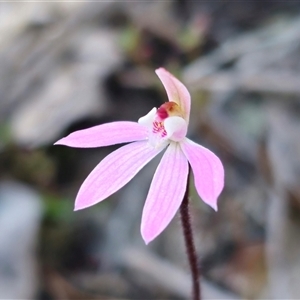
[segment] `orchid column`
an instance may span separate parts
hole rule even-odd
[[[154,175],[142,213],[141,230],[142,237],[147,244],[157,237],[168,225],[178,210],[184,200],[188,199],[187,188],[189,169],[189,164],[193,172],[196,189],[201,199],[215,210],[217,210],[217,199],[223,188],[224,182],[224,170],[221,162],[217,156],[209,150],[193,142],[186,137],[189,120],[191,101],[189,92],[181,82],[164,69],[160,68],[155,71],[165,87],[169,101],[161,105],[158,109],[154,108],[145,116],[140,118],[137,122],[129,122],[125,121],[108,123],[75,132],[66,137],[59,140],[55,144],[81,148],[102,147],[121,143],[132,142],[111,153],[98,164],[85,180],[79,190],[75,203],[75,210],[86,208],[102,201],[121,188],[133,178],[149,161],[166,148],[166,150]]]

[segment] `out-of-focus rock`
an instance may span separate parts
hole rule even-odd
[[[158,257],[158,256],[152,254],[146,250],[142,250],[138,248],[130,247],[124,249],[122,255],[122,263],[125,268],[131,269],[131,272],[135,273],[136,282],[144,281],[144,285],[150,289],[148,290],[156,291],[160,289],[165,290],[175,298],[183,297],[185,299],[189,298],[191,294],[191,289],[190,276],[183,270],[174,265],[168,261]],[[201,279],[202,291],[205,299],[240,299],[239,297],[233,294],[214,286],[204,279]]]
[[[42,145],[53,141],[69,125],[73,122],[91,116],[98,116],[107,113],[107,104],[104,92],[102,88],[102,83],[105,77],[122,59],[117,47],[117,37],[114,32],[103,30],[98,30],[87,35],[83,32],[70,41],[70,45],[76,49],[75,58],[69,62],[63,62],[62,66],[56,66],[55,70],[50,70],[51,74],[48,78],[32,96],[24,101],[16,110],[11,117],[11,125],[13,137],[18,143],[33,147]]]
[[[125,10],[136,27],[140,29],[149,29],[153,32],[159,36],[163,37],[167,40],[176,41],[177,33],[180,26],[178,21],[173,14],[169,14],[173,4],[171,0],[170,2],[164,1],[154,1],[152,2],[130,2],[125,6]]]
[[[300,128],[298,102],[277,102],[270,103],[266,111],[269,122],[269,134],[266,146],[267,151],[273,176],[273,180],[268,189],[269,203],[267,228],[267,255],[269,271],[269,296],[273,299],[295,299],[299,298],[300,290],[298,282],[300,266],[300,245],[298,235],[300,227],[299,214],[300,192],[299,194],[300,166],[299,157],[300,153],[299,132]]]
[[[21,184],[13,182],[1,182],[0,185],[0,274],[0,299],[33,299],[37,291],[38,285],[38,275],[35,255],[37,238],[38,231],[42,214],[42,208],[40,199],[37,193],[31,189]]]
[[[107,114],[107,103],[103,87],[103,82],[108,74],[118,66],[123,60],[119,45],[119,37],[116,30],[105,27],[99,27],[99,22],[108,14],[113,4],[105,2],[95,4],[61,5],[53,5],[49,3],[33,3],[5,4],[1,5],[1,16],[2,20],[0,28],[1,35],[0,42],[1,47],[0,54],[1,67],[0,72],[0,121],[9,122],[13,139],[19,144],[31,147],[43,145],[53,141],[73,122],[84,118]]]
[[[276,19],[267,26],[230,39],[225,42],[218,48],[210,54],[196,60],[185,68],[183,75],[186,82],[192,85],[197,89],[201,88],[211,90],[229,90],[238,87],[246,88],[247,78],[253,74],[258,75],[266,70],[281,71],[284,69],[291,71],[291,57],[296,58],[299,54],[299,45],[298,45],[300,22],[298,17],[291,19]],[[221,80],[214,80],[214,75],[222,70],[230,70],[234,70],[233,74],[228,78],[226,83]],[[292,69],[296,71],[300,68],[297,62]],[[208,82],[208,78],[212,79]]]

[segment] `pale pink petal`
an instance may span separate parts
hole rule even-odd
[[[160,68],[155,71],[158,76],[162,82],[164,86],[168,96],[169,101],[175,102],[180,106],[182,110],[184,115],[184,119],[188,122],[189,122],[191,99],[190,95],[186,87],[176,78],[166,70],[164,68]]]
[[[181,148],[189,162],[193,171],[195,184],[198,193],[204,202],[211,206],[213,209],[217,210],[217,199],[221,192],[223,188],[224,184],[224,169],[222,164],[219,158],[212,152],[206,148],[201,146],[186,138],[181,144]]]
[[[148,129],[144,126],[136,122],[121,121],[117,122],[112,122],[73,132],[69,135],[57,141],[54,145],[63,145],[72,147],[85,148],[89,148],[107,146],[116,144],[142,140],[146,140],[148,135]]]
[[[75,210],[77,210],[85,208],[95,204],[105,199],[120,189],[134,177],[148,162],[160,152],[164,148],[156,148],[150,147],[147,141],[142,141],[136,142],[124,146],[113,152],[102,160],[90,174],[83,183],[78,193],[75,203]]]
[[[179,143],[171,143],[163,157],[154,175],[142,214],[141,232],[144,240],[147,244],[160,234],[170,222],[179,208],[184,196],[186,190],[188,170],[188,162],[180,148]]]

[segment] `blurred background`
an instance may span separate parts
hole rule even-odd
[[[27,2],[0,2],[0,299],[188,299],[190,294],[190,276],[178,216],[155,241],[146,247],[139,232],[141,212],[159,157],[146,166],[129,184],[101,204],[73,213],[74,199],[82,182],[99,161],[119,146],[96,149],[76,149],[52,145],[55,141],[73,131],[116,120],[136,120],[167,100],[165,91],[153,70],[163,66],[183,81],[193,96],[189,137],[212,150],[220,157],[225,166],[226,186],[219,199],[219,210],[217,214],[200,200],[191,185],[193,223],[198,254],[203,275],[203,294],[206,299],[300,299],[300,293],[300,87],[300,1],[201,1],[175,0],[171,1]]]

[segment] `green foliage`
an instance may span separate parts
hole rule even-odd
[[[48,194],[44,194],[43,197],[44,202],[45,206],[45,220],[52,222],[59,223],[67,223],[73,221],[74,217],[73,205],[73,201],[69,199],[59,196],[61,195]]]

